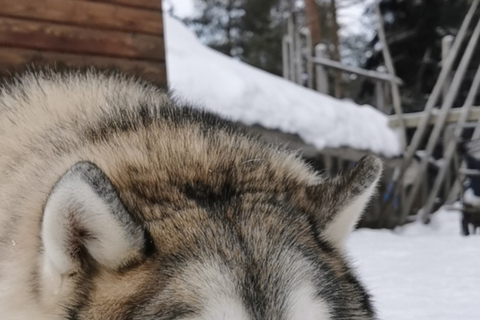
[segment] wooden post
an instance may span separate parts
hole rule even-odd
[[[325,69],[322,65],[318,64],[316,64],[315,73],[316,71],[316,88],[319,92],[327,94],[329,93],[329,86],[327,73]],[[323,44],[318,44],[315,48],[315,57],[326,58],[328,50],[327,45]]]
[[[324,154],[325,171],[326,175],[330,177],[333,176],[333,160],[331,155]]]
[[[422,179],[421,188],[421,196],[422,204],[426,202],[428,198],[429,194],[429,183],[428,179]]]
[[[330,19],[331,49],[331,56],[334,61],[340,61],[339,43],[338,28],[339,30],[337,19],[337,9],[335,0],[330,0],[330,6],[329,11]],[[333,74],[334,86],[334,94],[336,98],[342,98],[344,94],[343,90],[342,81],[342,73],[336,69]]]
[[[312,60],[312,56],[314,53],[314,51],[312,43],[312,38],[309,30],[307,29],[305,32],[306,41],[307,49],[307,67],[308,83],[308,87],[312,89],[314,89],[314,65]]]
[[[303,86],[303,74],[304,70],[302,58],[302,48],[301,35],[299,31],[296,27],[295,30],[295,56],[294,56],[296,68],[296,73],[295,77],[296,79],[296,83]]]
[[[454,142],[455,146],[455,150],[452,151],[455,153],[457,144],[457,139],[455,139],[454,127],[451,125],[447,125],[443,134],[442,145],[443,143],[443,159],[445,160],[448,156],[447,152],[448,152],[450,142]],[[448,194],[450,190],[451,184],[451,161],[444,161],[441,166],[446,166],[446,170],[443,184],[441,189],[442,197],[444,201],[448,198]],[[453,159],[453,154],[451,155],[452,159]],[[452,141],[453,138],[456,141]],[[422,202],[426,204],[426,201]],[[438,174],[436,178],[438,179]],[[466,116],[465,119],[466,121]]]
[[[289,58],[290,60],[289,53],[289,45],[288,36],[284,36],[282,39],[282,61],[283,65],[282,69],[284,78],[289,80],[290,78],[290,68]]]
[[[401,204],[397,211],[397,215],[398,219],[396,219],[395,224],[396,225],[400,225],[404,224],[404,221],[402,219],[402,213],[403,213],[405,209],[404,208],[406,201],[407,197],[405,185],[404,184],[402,180],[401,185],[400,198]],[[423,180],[427,181],[426,179]]]
[[[441,65],[442,63],[442,68],[445,66],[447,59],[449,53],[451,49],[453,44],[454,38],[451,34],[442,38],[441,47],[441,52],[442,58]],[[443,101],[445,101],[448,89],[450,87],[451,81],[451,74],[449,73],[443,86]]]
[[[294,59],[295,53],[295,48],[294,29],[294,25],[293,16],[290,14],[288,18],[288,26],[289,52],[288,57],[289,55],[289,73],[290,77],[289,80],[295,82],[295,57]]]
[[[378,24],[378,35],[381,43],[383,56],[388,72],[391,76],[395,76],[396,74],[392,58],[389,50],[383,23],[383,20],[380,9],[380,4],[379,0],[376,0],[375,11],[377,16]],[[401,141],[402,149],[405,149],[407,144],[406,132],[406,128],[402,116],[403,112],[401,106],[401,99],[399,89],[397,83],[393,81],[391,81],[393,104],[394,109],[397,116],[399,118],[401,134]]]
[[[379,81],[376,81],[375,84],[375,107],[380,111],[384,113],[384,109],[385,107],[384,102],[385,100],[383,88],[383,83]]]
[[[385,97],[384,86],[383,82],[377,81],[375,83],[375,97],[376,101],[375,102],[376,108],[384,113],[386,113],[385,107]],[[387,69],[383,66],[379,66],[377,69],[377,72],[386,73]]]
[[[318,11],[318,7],[315,0],[305,0],[305,15],[307,22],[308,31],[306,34],[307,38],[308,60],[307,72],[308,74],[308,86],[313,89],[315,85],[314,70],[314,66],[311,58],[315,54],[314,50],[316,46],[322,42],[321,17]]]
[[[393,112],[393,105],[392,92],[391,88],[390,83],[385,82],[382,84],[384,95],[384,101],[385,109],[384,113],[388,115],[390,115],[395,112]],[[405,115],[403,115],[401,120],[405,122]]]

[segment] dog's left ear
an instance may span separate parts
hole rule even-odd
[[[91,265],[95,265],[112,270],[117,269],[142,256],[146,241],[143,227],[127,212],[110,180],[95,164],[88,162],[79,162],[73,166],[60,178],[51,192],[45,204],[42,226],[42,238],[44,261],[44,270],[47,277],[57,278],[83,270]]]
[[[359,220],[363,211],[374,192],[382,171],[382,163],[380,159],[372,155],[367,155],[358,161],[354,167],[334,178],[327,179],[316,185],[308,187],[306,191],[307,196],[314,205],[313,214],[318,234],[337,248],[343,249],[347,237],[353,229]]]

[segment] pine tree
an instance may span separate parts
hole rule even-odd
[[[241,46],[242,22],[242,18],[245,14],[244,7],[245,0],[195,0],[196,7],[199,9],[200,13],[197,18],[189,19],[185,19],[186,24],[193,28],[201,40],[214,49],[230,56],[239,57],[242,52]]]
[[[337,5],[335,0],[330,0],[329,14],[331,41],[331,58],[336,61],[340,61],[340,47],[339,49],[340,42],[338,33],[339,29],[337,18]],[[334,78],[334,93],[336,98],[342,98],[344,94],[343,87],[341,79],[342,79],[342,75],[340,71],[336,70],[333,74]]]
[[[312,41],[312,46],[314,47],[322,42],[322,31],[321,16],[319,12],[317,3],[313,0],[305,0],[305,13],[307,24],[308,29],[309,29]]]
[[[195,0],[201,14],[196,18],[184,21],[195,30],[202,41],[214,49],[259,68],[278,75],[282,74],[282,56],[281,41],[283,34],[283,20],[278,10],[282,0]]]
[[[241,59],[246,62],[254,66],[275,74],[281,75],[282,71],[282,49],[283,21],[274,16],[273,10],[279,1],[277,0],[246,0],[244,8],[245,14],[242,18],[242,24],[243,32],[241,40],[243,52]]]

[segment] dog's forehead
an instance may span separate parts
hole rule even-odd
[[[190,296],[191,309],[199,311],[183,316],[181,320],[223,320],[227,319],[236,320],[276,319],[295,320],[330,320],[330,312],[327,304],[318,294],[318,290],[315,285],[313,268],[309,262],[296,254],[290,253],[291,259],[283,261],[270,271],[265,270],[264,275],[272,280],[254,279],[247,269],[229,267],[219,260],[211,259],[189,264],[183,268],[183,272],[178,277],[167,289],[171,292],[182,292],[183,297]]]
[[[291,208],[277,203],[273,203],[252,195],[247,195],[240,200],[211,207],[199,206],[194,202],[186,202],[183,207],[177,207],[157,206],[148,212],[144,213],[144,217],[153,215],[155,220],[148,220],[148,229],[159,255],[164,256],[175,254],[188,257],[202,255],[208,256],[220,252],[238,263],[246,255],[253,255],[255,259],[273,259],[278,254],[277,249],[300,247],[313,251],[319,250],[318,243],[309,221],[306,215],[296,212]]]

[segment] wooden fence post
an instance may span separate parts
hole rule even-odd
[[[308,87],[312,89],[314,89],[314,65],[312,59],[312,55],[314,54],[313,49],[312,42],[312,38],[309,30],[307,29],[306,28],[305,32],[307,51],[307,67],[308,83]]]
[[[393,60],[388,46],[388,42],[386,38],[386,34],[384,28],[384,24],[380,9],[380,1],[376,1],[375,6],[375,10],[378,22],[378,35],[381,44],[384,61],[389,74],[394,77],[396,76]],[[401,133],[401,141],[402,149],[405,150],[407,146],[407,142],[406,129],[405,124],[403,118],[403,113],[401,105],[401,98],[399,88],[397,83],[391,80],[391,88],[393,105],[395,113],[399,120],[400,127]]]
[[[282,50],[283,76],[286,79],[290,80],[290,63],[289,61],[291,57],[289,55],[289,48],[290,44],[289,37],[285,35],[282,39]]]
[[[295,65],[295,38],[294,34],[295,32],[295,28],[293,18],[290,14],[287,21],[288,25],[289,52],[288,57],[289,55],[288,63],[289,61],[289,76],[290,76],[289,80],[295,82],[295,76],[296,72]]]
[[[385,96],[384,83],[380,81],[376,81],[375,84],[375,104],[376,108],[384,113],[386,113]],[[385,66],[379,66],[376,71],[378,72],[385,73],[387,72]]]
[[[301,37],[302,39],[300,32],[296,27],[294,33],[295,50],[294,63],[295,63],[296,71],[295,77],[296,81],[295,82],[303,86],[303,72],[302,51],[302,46]]]
[[[453,44],[454,38],[451,34],[442,38],[441,47],[441,53],[442,61],[441,60],[442,69],[446,64],[447,58]],[[450,87],[451,81],[451,74],[450,72],[443,86],[443,101],[445,101],[447,92],[449,87]]]
[[[315,72],[316,72],[316,90],[322,93],[328,94],[329,90],[329,86],[327,73],[325,69],[322,65],[318,64],[316,64]],[[315,57],[326,58],[327,56],[328,51],[327,46],[326,44],[319,44],[315,46]]]

